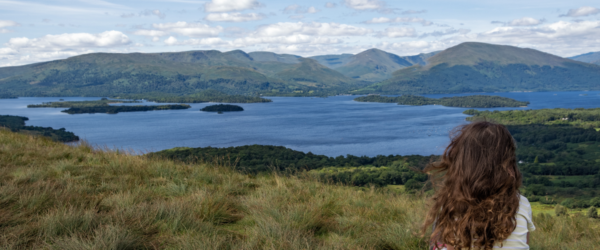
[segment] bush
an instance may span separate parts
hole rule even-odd
[[[413,179],[409,179],[405,184],[405,190],[409,191],[413,190],[417,190],[421,188],[423,186],[419,182]]]
[[[596,207],[600,207],[600,197],[595,197],[597,198],[594,198],[589,201],[589,205],[592,206]]]
[[[568,209],[565,207],[561,205],[556,205],[555,208],[555,212],[556,216],[567,216],[568,214]]]
[[[545,195],[546,193],[546,188],[541,184],[531,184],[533,185],[529,185],[526,189],[526,192],[531,195]]]
[[[589,208],[586,214],[587,217],[590,218],[595,218],[593,219],[599,218],[597,208],[593,206]]]

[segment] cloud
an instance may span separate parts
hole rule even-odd
[[[24,37],[11,38],[5,45],[10,48],[17,49],[29,49],[52,50],[79,48],[94,48],[111,47],[127,45],[131,43],[130,39],[124,34],[118,31],[108,31],[97,34],[83,33],[68,33],[57,35],[48,35],[38,38],[31,39]]]
[[[400,13],[404,15],[413,14],[417,14],[426,13],[426,10],[418,10],[420,11],[412,10],[407,10]]]
[[[181,22],[169,23],[161,23],[152,25],[155,30],[182,35],[193,37],[214,37],[219,35],[223,31],[223,27],[219,26],[210,26],[206,24],[198,23],[191,23],[180,21]]]
[[[261,20],[265,18],[266,17],[264,14],[254,13],[243,14],[238,12],[234,13],[212,13],[207,15],[204,19],[205,20],[215,22],[243,22]]]
[[[134,13],[126,13],[124,14],[123,14],[119,17],[124,18],[130,18],[136,16]]]
[[[328,2],[325,4],[326,9],[327,8],[334,8],[338,5],[336,3]]]
[[[306,13],[310,14],[319,12],[321,10],[319,10],[312,6],[307,8],[296,4],[294,4],[286,7],[283,11],[285,13],[291,13],[293,12],[297,14],[306,14]]]
[[[333,23],[326,23],[312,22],[308,23],[298,22],[294,23],[290,22],[281,22],[272,24],[259,27],[252,35],[263,37],[286,36],[288,35],[299,34],[325,36],[361,36],[372,32],[372,30],[360,27],[345,24]]]
[[[522,18],[513,20],[505,24],[508,26],[535,26],[540,24],[544,22],[544,20],[539,20],[534,18],[528,17],[524,17]]]
[[[262,4],[255,0],[212,0],[211,2],[205,3],[204,8],[205,12],[224,12],[239,11],[249,9],[254,9],[263,6]]]
[[[167,36],[168,34],[169,33],[164,31],[158,30],[150,30],[143,29],[135,31],[134,30],[133,34],[136,35],[152,37],[158,37]]]
[[[600,9],[592,7],[587,6],[585,7],[581,7],[577,9],[571,9],[565,14],[559,16],[561,17],[581,17],[593,15],[600,13]]]
[[[225,41],[220,38],[211,38],[195,39],[191,39],[180,41],[174,37],[171,36],[164,41],[165,44],[171,46],[195,46],[193,47],[202,46],[211,46],[226,45],[227,47],[231,47],[231,42],[229,42]]]
[[[377,36],[382,37],[396,38],[401,37],[414,37],[418,36],[414,28],[410,27],[388,27],[390,28],[386,28],[383,32],[379,32]]]
[[[378,18],[374,18],[370,20],[364,22],[364,23],[369,24],[393,23],[418,23],[424,26],[429,26],[433,24],[433,23],[424,19],[420,18],[400,17],[394,18],[380,17]]]
[[[472,30],[466,29],[458,29],[451,28],[441,31],[435,31],[427,33],[424,33],[418,37],[420,38],[424,38],[430,36],[438,37],[450,35],[455,34],[466,34],[470,32]]]
[[[164,19],[166,15],[162,12],[159,10],[146,10],[141,12],[140,11],[140,16],[156,16],[161,19]]]
[[[344,4],[348,7],[357,10],[376,10],[384,8],[385,4],[384,2],[377,0],[344,0]]]
[[[8,20],[0,20],[0,34],[3,33],[8,33],[12,31],[4,28],[9,27],[13,27],[20,26],[20,24],[16,22]]]
[[[126,35],[118,31],[111,30],[96,34],[86,33],[68,33],[56,35],[46,35],[38,38],[14,37],[4,44],[5,47],[0,48],[0,63],[5,66],[18,65],[43,61],[55,60],[77,55],[99,51],[113,51],[126,49],[132,42]]]

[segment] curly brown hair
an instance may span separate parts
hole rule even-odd
[[[423,228],[423,234],[432,225],[436,225],[431,235],[431,242],[442,243],[452,246],[457,249],[492,249],[495,243],[502,242],[509,237],[516,227],[516,221],[515,217],[518,210],[520,195],[519,189],[522,183],[522,176],[517,166],[515,152],[516,146],[513,138],[505,126],[487,121],[478,121],[456,128],[451,134],[451,142],[439,161],[429,165],[423,170],[430,175],[435,191]]]

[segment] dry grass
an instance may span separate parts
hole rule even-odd
[[[247,176],[213,164],[190,165],[160,160],[150,160],[144,157],[105,150],[96,150],[85,144],[69,146],[47,140],[0,130],[0,249],[261,249],[426,249],[428,243],[417,234],[426,209],[422,199],[384,189],[372,189],[364,191],[349,187],[323,184],[313,180],[297,177],[282,177],[275,174],[264,176]],[[597,223],[582,217],[558,218],[536,217],[539,230],[532,234],[533,249],[589,249],[600,244]]]

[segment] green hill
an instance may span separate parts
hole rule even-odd
[[[418,64],[425,65],[426,63],[425,59],[435,55],[436,52],[411,56],[402,57],[377,49],[370,49],[355,55],[349,54],[315,56],[310,58],[316,60],[321,64],[337,71],[349,77],[359,80],[373,83],[385,80],[392,77],[392,73],[399,69]]]
[[[300,59],[301,63],[297,64],[290,68],[277,73],[275,76],[279,79],[295,82],[303,85],[316,88],[322,91],[337,89],[349,90],[352,88],[357,88],[361,82],[345,76],[341,73],[319,64],[316,60],[305,58]]]
[[[589,63],[600,65],[600,52],[592,52],[588,53],[572,57],[569,57],[569,59]]]
[[[526,49],[510,46],[505,46],[471,42],[461,44],[438,53],[427,59],[427,65],[416,65],[395,71],[392,78],[369,86],[353,93],[409,94],[484,92],[535,91],[600,90],[600,66],[574,61],[531,49]]]
[[[100,53],[89,54],[48,62],[22,66],[0,68],[0,92],[7,96],[113,96],[127,94],[138,94],[156,92],[176,94],[190,94],[209,89],[217,90],[227,94],[255,95],[261,93],[299,93],[318,92],[322,89],[314,84],[307,84],[304,79],[310,79],[328,90],[337,93],[347,90],[347,83],[356,85],[357,81],[344,76],[337,72],[308,62],[294,55],[280,55],[268,52],[256,52],[249,54],[239,50],[222,53],[218,51],[193,51],[170,53],[155,53],[151,54],[137,53],[126,54]],[[341,86],[343,89],[334,89]]]

